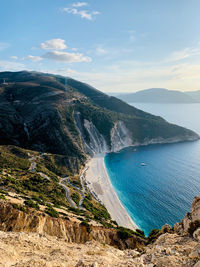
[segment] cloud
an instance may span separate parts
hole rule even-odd
[[[10,44],[9,43],[1,42],[0,43],[0,51],[2,51],[8,48],[9,46],[10,48]]]
[[[17,60],[19,58],[16,56],[11,56],[10,59]]]
[[[66,76],[70,76],[81,81],[89,84],[100,90],[107,92],[132,92],[137,91],[141,89],[154,88],[167,88],[173,90],[194,90],[199,88],[200,80],[199,74],[200,72],[200,64],[179,64],[167,65],[157,64],[154,62],[138,62],[130,60],[129,65],[119,63],[116,67],[112,66],[107,66],[103,69],[99,69],[87,71],[78,71],[71,69],[61,69],[52,71],[53,73],[60,74]]]
[[[99,45],[99,47],[98,45],[96,49],[96,53],[98,56],[102,56],[108,54],[108,51],[106,49]]]
[[[65,40],[58,38],[56,39],[54,39],[48,40],[40,44],[40,47],[45,50],[63,50],[67,48],[67,45],[65,44]]]
[[[43,58],[39,56],[28,55],[28,56],[23,59],[28,59],[34,62],[38,62],[42,60],[43,60]]]
[[[73,3],[72,6],[75,7],[81,7],[86,6],[89,4],[86,2],[76,2],[78,3]]]
[[[0,71],[17,71],[19,70],[26,69],[26,66],[24,64],[16,62],[10,61],[0,61]]]
[[[63,8],[62,11],[67,12],[69,14],[77,15],[84,19],[91,20],[97,15],[101,13],[97,11],[79,10],[81,9],[66,7],[68,8]]]
[[[200,55],[200,47],[188,47],[181,50],[177,51],[175,51],[169,55],[167,59],[166,58],[165,62],[169,62],[178,61],[191,57],[191,56]]]
[[[43,58],[49,59],[57,61],[72,63],[75,62],[90,62],[93,60],[89,57],[87,57],[80,53],[73,53],[57,51],[53,51],[51,52],[47,52],[47,53],[43,55]]]

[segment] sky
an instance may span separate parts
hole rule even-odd
[[[142,89],[153,88],[165,88],[184,91],[200,90],[200,0],[90,0],[86,1],[54,0],[1,0],[0,7],[0,71],[16,71],[21,70],[38,71],[59,74],[77,79],[87,83],[105,92],[134,92]]]

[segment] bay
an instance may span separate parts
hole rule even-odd
[[[195,196],[200,194],[200,140],[193,142],[185,142],[173,144],[159,145],[154,145],[139,147],[136,152],[134,148],[129,148],[124,150],[119,153],[110,153],[105,158],[105,163],[111,182],[115,189],[120,200],[140,229],[144,230],[146,235],[154,228],[159,228],[166,223],[172,225],[181,220],[190,209],[192,201]],[[200,104],[164,104],[138,103],[133,105],[138,108],[151,113],[155,115],[159,115],[168,121],[188,128],[193,130],[200,134],[200,120],[198,116],[200,113]],[[146,166],[140,164],[145,162]]]

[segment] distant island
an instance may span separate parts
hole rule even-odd
[[[149,88],[151,89],[141,90],[134,93],[123,93],[115,94],[115,96],[124,101],[131,103],[131,102],[152,103],[200,103],[200,90],[196,91],[191,91],[183,92],[176,90],[170,90],[162,88]]]

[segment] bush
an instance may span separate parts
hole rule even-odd
[[[13,203],[11,204],[14,209],[17,209],[21,211],[26,212],[27,211],[26,208],[21,205],[15,204],[17,203]]]
[[[143,238],[145,238],[145,234],[144,231],[143,231],[140,229],[136,229],[136,230],[135,234]]]
[[[113,224],[105,222],[106,221],[100,221],[101,224],[106,228],[111,229],[109,228],[114,228]]]
[[[42,200],[44,199],[40,199],[42,198],[36,196],[32,196],[32,200],[36,201],[37,202],[41,205],[44,205],[46,203]]]
[[[99,205],[101,206],[99,207],[98,208],[93,205],[92,202],[91,202],[86,198],[85,198],[83,203],[83,207],[87,210],[91,212],[94,216],[94,220],[95,219],[99,221],[103,221],[101,220],[103,219],[107,220],[111,218],[110,215],[106,209],[103,205]]]
[[[152,229],[150,233],[149,232],[148,241],[150,242],[154,242],[160,235],[161,234],[159,229]]]
[[[6,197],[4,195],[0,194],[0,199],[5,200],[6,200]]]
[[[45,211],[49,216],[57,218],[59,217],[59,213],[52,207],[50,206],[46,208]]]
[[[80,199],[80,197],[78,193],[73,193],[71,196],[72,200],[78,205],[79,205]]]
[[[122,227],[119,227],[118,231],[117,232],[118,235],[120,239],[125,240],[133,236],[134,233],[135,232],[130,229]]]
[[[84,198],[86,198],[91,201],[92,199],[92,198],[91,194],[89,194]]]
[[[34,202],[30,199],[29,200],[25,200],[24,203],[25,205],[35,209],[38,210],[40,209],[38,204]]]

